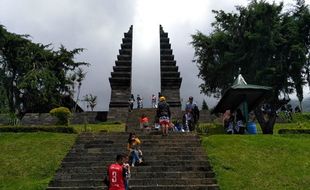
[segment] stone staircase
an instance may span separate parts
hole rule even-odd
[[[127,152],[127,140],[129,131],[135,131],[142,142],[141,148],[143,152],[144,164],[131,168],[131,178],[129,182],[129,187],[134,190],[209,190],[207,189],[215,190],[219,189],[213,172],[205,152],[201,146],[199,137],[194,133],[175,133],[171,132],[168,136],[163,137],[159,132],[144,133],[139,130],[138,119],[142,113],[146,113],[150,118],[154,118],[155,109],[149,108],[144,109],[136,109],[131,112],[127,120],[128,132],[116,133],[96,133],[98,134],[86,133],[80,134],[77,139],[75,144],[64,159],[54,178],[49,185],[48,190],[75,190],[80,189],[91,190],[107,189],[103,182],[107,167],[110,163],[114,162],[116,154]]]

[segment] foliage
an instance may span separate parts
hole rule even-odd
[[[92,94],[86,94],[84,97],[84,101],[88,102],[87,103],[87,108],[90,107],[91,109],[91,111],[93,111],[95,106],[97,105],[97,96],[93,96]]]
[[[71,50],[67,50],[62,44],[58,50],[54,50],[50,48],[50,44],[46,45],[34,43],[30,40],[28,35],[20,35],[8,32],[3,26],[0,26],[0,98],[1,96],[1,89],[6,89],[6,98],[4,99],[10,112],[16,113],[20,116],[26,112],[46,112],[56,106],[62,105],[61,104],[62,97],[74,94],[70,88],[73,82],[70,77],[70,73],[74,72],[82,66],[90,64],[83,62],[77,62],[73,60],[75,56],[83,51],[83,49],[79,48]]]
[[[31,189],[46,189],[49,182],[53,177],[62,160],[74,143],[76,135],[75,134],[45,133],[40,132],[38,133],[0,133],[0,148],[1,152],[0,157],[0,189],[4,190]]]
[[[201,86],[202,91],[208,95],[214,94],[215,96],[219,96],[223,90],[230,86],[234,76],[238,74],[240,68],[247,81],[252,84],[264,85],[273,87],[275,99],[282,93],[289,94],[295,90],[301,94],[299,87],[304,85],[306,79],[310,73],[307,63],[310,43],[309,36],[310,22],[305,22],[310,20],[309,9],[302,0],[291,11],[284,12],[282,3],[278,5],[274,3],[270,4],[264,1],[253,1],[246,7],[237,7],[238,13],[226,13],[222,10],[218,11],[214,11],[216,21],[212,24],[214,31],[209,35],[205,35],[200,32],[192,36],[193,41],[191,42],[195,49],[196,62],[199,69],[199,76],[204,82]]]
[[[57,117],[58,119],[58,120],[57,124],[61,125],[65,125],[67,126],[69,125],[69,121],[72,116],[72,114],[68,108],[64,107],[60,107],[52,109],[49,113],[53,116]]]
[[[224,134],[224,129],[222,125],[221,124],[211,123],[199,123],[199,124],[196,128],[196,132],[200,134],[209,135],[220,134]]]
[[[217,179],[218,183],[222,190],[249,189],[263,190],[268,189],[308,189],[310,179],[308,162],[310,154],[308,150],[310,145],[310,140],[309,135],[225,135],[211,135],[213,136],[204,137],[202,142],[204,147],[206,150]]]
[[[215,22],[212,23],[213,31],[208,35],[198,32],[192,36],[192,44],[195,50],[195,61],[199,69],[198,76],[202,79],[204,83],[200,85],[201,91],[210,96],[220,97],[226,89],[230,86],[234,78],[241,70],[244,77],[248,83],[267,86],[271,86],[273,90],[273,95],[267,98],[271,106],[271,110],[268,114],[269,120],[262,120],[263,114],[260,114],[257,109],[255,113],[264,133],[272,133],[272,129],[275,121],[275,111],[280,104],[279,97],[283,96],[286,97],[295,91],[300,102],[303,100],[303,87],[306,83],[310,84],[310,64],[309,60],[310,38],[310,11],[304,0],[297,0],[295,6],[286,12],[283,8],[283,3],[278,4],[274,3],[271,4],[262,0],[258,1],[252,0],[247,7],[237,6],[237,13],[226,13],[222,10],[218,11],[213,11],[215,14]]]

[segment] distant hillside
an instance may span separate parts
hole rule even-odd
[[[304,100],[302,102],[303,111],[306,112],[310,112],[310,97],[306,97],[308,98],[304,98]],[[298,105],[299,105],[299,101],[296,99],[291,99],[289,103],[291,104],[293,109]]]

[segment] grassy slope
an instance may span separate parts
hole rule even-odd
[[[39,133],[2,133],[0,136],[0,189],[11,190],[16,190],[20,189],[24,190],[31,189],[45,189],[48,183],[53,176],[55,171],[59,166],[62,159],[73,144],[76,136],[75,134]]]
[[[212,136],[202,138],[204,146],[207,150],[210,159],[216,173],[219,184],[222,190],[243,189],[255,189],[259,190],[272,189],[308,189],[310,186],[310,153],[309,149],[310,145],[310,140],[309,135],[252,135],[246,135],[242,136],[236,135],[210,135]]]

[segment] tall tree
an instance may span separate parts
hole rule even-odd
[[[76,80],[78,84],[78,88],[77,97],[76,99],[74,111],[76,112],[76,108],[79,101],[80,92],[82,84],[82,82],[84,79],[86,75],[86,74],[83,70],[82,68],[78,68],[76,74],[76,78],[77,76]]]
[[[260,109],[256,109],[256,114],[264,133],[273,133],[273,127],[275,120],[275,111],[280,103],[279,97],[282,95],[286,96],[296,91],[302,101],[302,89],[305,79],[310,79],[309,74],[309,66],[306,61],[309,54],[309,8],[305,4],[303,0],[298,0],[295,7],[290,11],[285,12],[283,9],[283,3],[277,4],[253,0],[245,7],[237,6],[237,13],[226,13],[222,10],[218,11],[213,11],[215,14],[215,21],[212,25],[214,29],[212,33],[208,35],[198,32],[192,36],[192,44],[195,50],[195,61],[199,69],[199,77],[203,79],[204,83],[199,86],[205,94],[220,97],[224,90],[231,85],[234,76],[237,76],[240,67],[243,75],[249,83],[273,87],[273,94],[268,101],[270,105],[268,107],[268,117],[262,117],[267,114]]]
[[[209,108],[205,100],[203,100],[202,105],[202,110],[209,110]]]
[[[80,48],[71,50],[71,51],[62,46],[57,50],[49,49],[49,45],[44,45],[31,42],[28,38],[28,35],[20,35],[8,32],[3,26],[0,26],[0,71],[3,75],[0,79],[0,83],[5,90],[6,88],[6,95],[8,102],[9,111],[21,115],[26,112],[45,112],[57,106],[61,105],[64,96],[72,94],[70,86],[73,82],[68,74],[83,65],[88,65],[88,63],[74,61],[74,56],[84,50]]]

